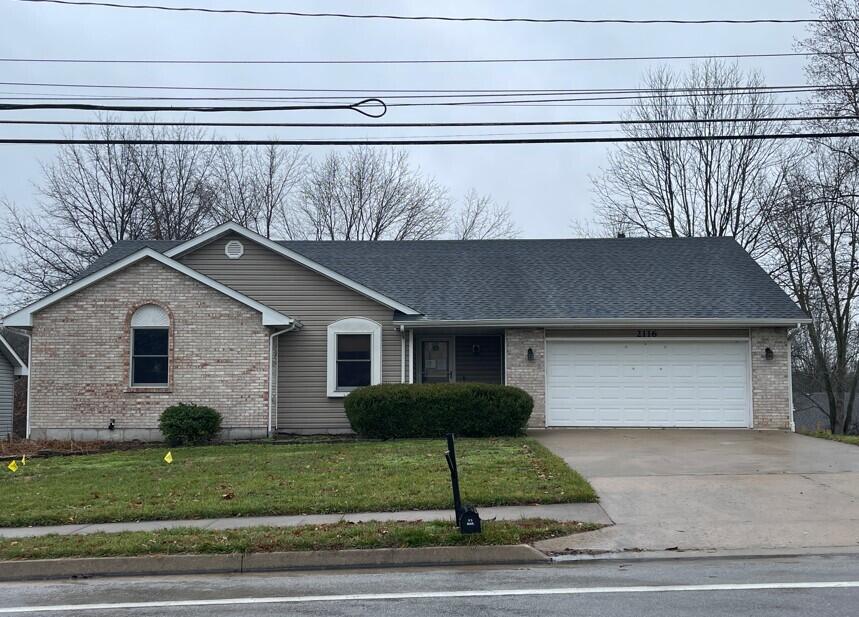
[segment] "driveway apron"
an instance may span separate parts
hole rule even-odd
[[[588,478],[600,496],[602,505],[615,525],[602,530],[538,543],[538,549],[554,552],[582,551],[597,552],[664,550],[845,547],[859,545],[859,447],[785,432],[736,430],[690,430],[560,429],[534,432],[533,436]]]

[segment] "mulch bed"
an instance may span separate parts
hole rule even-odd
[[[92,454],[101,452],[134,450],[146,447],[145,443],[138,441],[122,442],[100,441],[90,442],[59,440],[36,440],[14,439],[10,441],[0,441],[0,460],[10,460],[19,458],[23,455],[34,457],[62,456]]]

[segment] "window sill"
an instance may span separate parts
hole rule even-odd
[[[352,391],[334,391],[332,392],[328,392],[328,397],[331,398],[343,398],[347,396]]]
[[[172,393],[173,390],[171,386],[132,386],[125,389],[125,393]]]

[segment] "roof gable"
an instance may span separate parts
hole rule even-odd
[[[301,265],[386,306],[407,315],[421,315],[419,311],[378,291],[316,261],[299,252],[294,251],[284,244],[273,241],[234,223],[225,223],[195,238],[169,248],[164,252],[168,257],[178,258],[227,234],[237,234]]]
[[[261,313],[263,325],[286,326],[296,323],[293,319],[258,302],[146,246],[101,269],[97,270],[86,276],[26,307],[4,318],[2,323],[7,326],[32,327],[32,316],[39,311],[99,281],[144,259],[152,259],[189,277]]]

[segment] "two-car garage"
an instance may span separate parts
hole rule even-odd
[[[749,341],[743,338],[665,339],[549,339],[546,344],[546,425],[561,427],[748,427],[752,425],[750,400]]]

